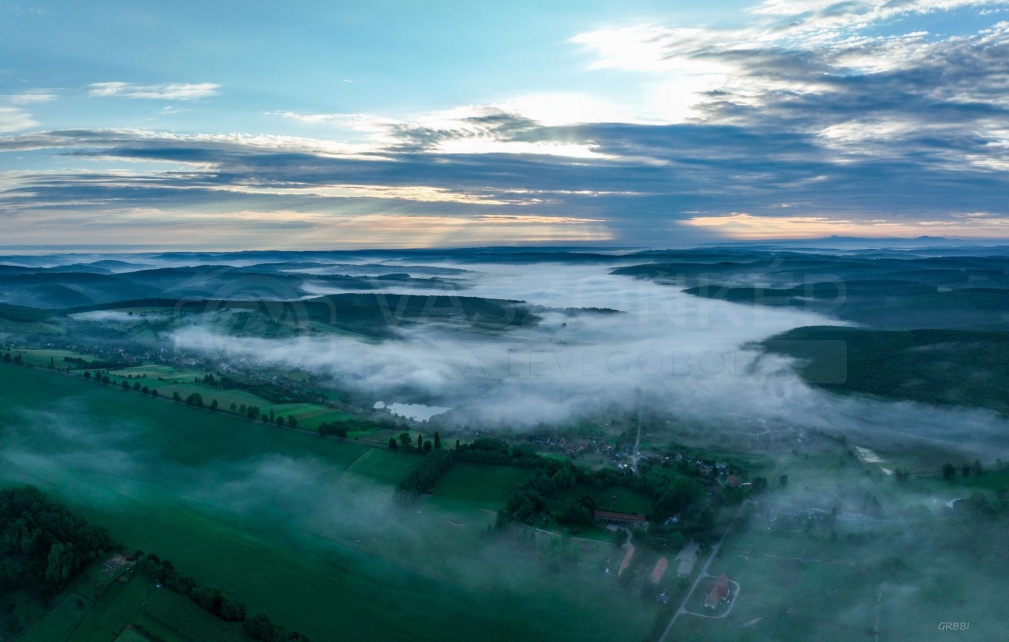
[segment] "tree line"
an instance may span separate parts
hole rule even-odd
[[[46,602],[57,595],[89,565],[120,548],[104,528],[90,524],[65,506],[50,499],[35,486],[0,490],[0,606],[4,614],[2,629],[16,633],[20,628],[12,606],[6,599],[12,592],[23,591]],[[308,636],[272,623],[269,617],[261,613],[250,613],[245,605],[229,598],[216,589],[199,585],[192,577],[182,574],[170,563],[154,554],[146,555],[137,550],[138,567],[148,575],[169,589],[189,597],[195,603],[222,620],[244,623],[245,632],[253,639],[262,642],[300,642],[310,640]]]
[[[452,466],[454,459],[452,451],[440,449],[431,451],[422,459],[420,464],[401,481],[398,488],[400,493],[408,497],[415,497],[431,491],[436,483]]]
[[[145,573],[170,590],[186,596],[209,613],[223,620],[243,623],[244,630],[252,639],[262,642],[310,642],[311,637],[296,631],[288,631],[282,626],[274,624],[266,614],[249,612],[247,606],[230,598],[217,589],[199,585],[194,578],[179,572],[170,561],[163,560],[154,554],[143,556],[142,562],[138,561]]]

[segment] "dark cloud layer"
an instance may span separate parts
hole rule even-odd
[[[980,220],[1006,220],[1009,185],[1009,26],[1000,23],[973,35],[938,39],[923,35],[835,38],[815,47],[802,39],[758,41],[746,46],[705,35],[693,43],[676,33],[655,37],[670,58],[716,63],[733,69],[733,82],[704,94],[694,121],[674,125],[619,123],[547,126],[513,110],[487,106],[439,124],[380,122],[374,144],[351,149],[321,140],[249,136],[181,135],[143,131],[86,130],[37,131],[0,137],[0,152],[58,156],[80,163],[80,171],[8,172],[0,188],[0,214],[13,226],[44,212],[151,209],[188,212],[273,211],[309,212],[329,218],[379,213],[471,219],[484,215],[548,218],[577,217],[602,223],[616,242],[662,244],[681,238],[703,238],[704,231],[680,224],[696,217],[720,217],[742,212],[755,217],[813,216],[867,223],[878,220],[954,224],[970,213]],[[862,15],[863,2],[801,14],[804,22]],[[483,145],[479,150],[450,147],[459,141]]]

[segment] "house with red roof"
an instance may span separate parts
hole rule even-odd
[[[713,609],[717,608],[722,601],[726,601],[730,596],[729,578],[722,572],[714,582],[708,583],[706,587],[707,595],[704,604],[705,608]]]
[[[632,526],[644,525],[646,522],[645,515],[620,513],[611,511],[597,510],[593,514],[595,521],[626,526]]]

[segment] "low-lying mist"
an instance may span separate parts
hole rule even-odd
[[[303,368],[374,401],[424,403],[454,408],[439,418],[439,423],[519,429],[540,425],[563,426],[581,420],[605,419],[635,410],[638,389],[649,407],[675,421],[690,422],[715,441],[731,432],[752,447],[780,445],[781,439],[802,441],[809,430],[845,435],[891,451],[915,440],[940,448],[993,457],[993,448],[1004,454],[1007,422],[992,412],[831,395],[801,381],[790,359],[763,353],[754,343],[794,327],[839,324],[836,320],[800,310],[736,304],[691,296],[674,287],[609,274],[609,266],[467,264],[469,284],[466,296],[521,300],[537,307],[542,320],[537,326],[490,332],[430,323],[399,326],[396,340],[374,341],[354,336],[308,332],[284,340],[222,336],[209,325],[192,325],[173,332],[177,347],[187,350],[214,349],[230,357]]]

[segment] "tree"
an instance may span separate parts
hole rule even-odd
[[[962,475],[965,477],[969,477],[971,473],[971,468],[969,464],[963,464],[961,468]]]
[[[590,528],[594,522],[593,515],[585,505],[578,501],[570,500],[565,503],[564,508],[557,516],[558,521],[580,527]]]
[[[283,427],[284,425],[284,417],[282,416],[277,416],[275,420],[276,424],[279,426]],[[272,409],[271,411],[271,416],[272,414]]]
[[[52,545],[48,556],[45,574],[45,580],[47,584],[54,587],[62,585],[69,577],[73,569],[73,549],[72,545],[65,546],[60,541]]]
[[[297,428],[298,424],[297,419],[292,415],[293,416],[289,416],[287,420],[288,424],[292,429]]]
[[[787,486],[788,482],[788,476],[786,475],[781,475],[779,479],[779,484],[783,487]]]
[[[423,452],[428,453],[432,452],[432,442],[429,440],[423,442],[423,446],[422,448]]]
[[[123,390],[130,390],[130,387],[127,381],[123,380],[121,386]]]
[[[213,399],[210,405],[210,410],[215,413],[218,409],[219,405],[217,400]]]
[[[458,438],[455,443],[455,450],[459,450],[460,448],[460,441]]]
[[[151,395],[156,398],[157,397],[159,396],[159,393],[157,389],[151,389]]]
[[[896,468],[895,473],[896,479],[901,482],[907,481],[910,476],[910,470],[906,468]]]
[[[274,410],[272,407],[270,410],[270,420],[273,421],[275,420],[274,411]]]
[[[261,613],[256,613],[249,616],[245,619],[244,626],[246,633],[255,640],[266,642],[272,642],[275,638],[276,627],[271,621],[269,617]]]
[[[405,448],[409,447],[411,442],[409,433],[404,432],[399,435],[399,440],[401,445]]]
[[[440,435],[438,431],[436,431],[434,437],[434,448],[439,450],[443,447],[442,446]]]
[[[250,406],[247,410],[247,415],[250,420],[254,420],[260,417],[260,409],[254,406]]]
[[[223,597],[220,603],[219,610],[219,614],[222,619],[230,621],[236,621],[240,622],[245,620],[247,608],[244,604],[237,602],[226,597]]]
[[[394,451],[398,450],[399,446],[397,442],[394,438],[389,438],[388,445],[390,450]]]
[[[110,379],[107,375],[106,375],[102,377],[102,383],[105,384],[109,384],[111,380]]]
[[[151,391],[150,390],[147,386],[143,386],[141,389],[142,394],[147,394]]]
[[[133,390],[136,391],[140,391],[141,389],[141,385],[138,381],[133,383]]]
[[[975,460],[975,462],[971,466],[971,471],[973,475],[978,476],[982,475],[984,471],[984,468],[979,460]]]
[[[204,408],[204,402],[200,393],[194,393],[189,394],[186,400],[186,405],[199,407],[200,408]]]
[[[942,466],[941,471],[943,478],[948,481],[954,479],[956,475],[956,468],[952,463],[947,462]]]
[[[236,413],[237,409],[237,406],[235,402],[231,402],[229,408],[232,413]]]
[[[669,517],[685,510],[703,496],[704,488],[696,479],[681,477],[675,480],[659,497],[652,509],[652,517],[657,521],[663,521]]]
[[[90,371],[85,371],[83,375],[85,379],[90,379],[91,375]],[[5,354],[6,359],[4,360],[9,361],[10,361],[9,357],[10,355],[8,352],[6,356]]]
[[[417,450],[422,450],[423,446],[423,438],[421,434],[417,434]]]
[[[177,391],[173,393],[173,401],[178,402],[176,403],[181,402],[182,398],[179,392]]]
[[[399,489],[409,495],[416,496],[429,491],[440,477],[449,470],[453,462],[452,452],[444,451],[435,451],[425,456],[417,468],[407,475],[399,484]]]
[[[192,600],[201,606],[206,610],[216,614],[219,611],[223,596],[217,589],[206,587],[194,587],[190,596]]]

